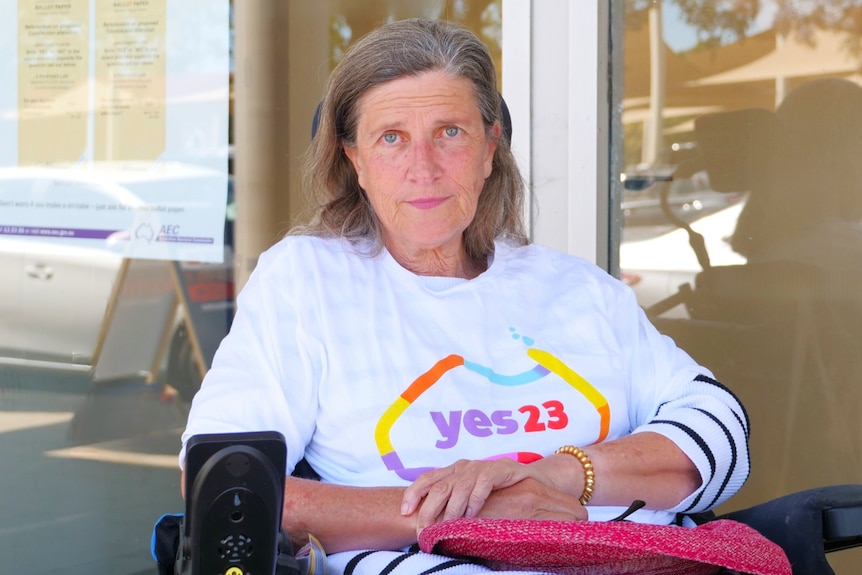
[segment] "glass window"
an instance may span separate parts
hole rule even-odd
[[[633,288],[651,320],[741,397],[752,417],[752,477],[731,504],[741,507],[797,490],[828,484],[858,482],[862,465],[862,388],[858,385],[862,366],[862,300],[856,287],[862,276],[862,57],[858,1],[749,2],[625,0],[622,117],[616,144],[623,156],[621,212],[623,227],[619,258],[621,276]],[[846,574],[859,567],[857,554],[848,562]]]
[[[188,406],[219,338],[229,326],[233,306],[234,236],[242,257],[252,260],[303,211],[294,162],[308,144],[313,113],[329,70],[353,41],[383,21],[419,16],[453,19],[473,28],[488,43],[500,67],[501,0],[437,0],[244,3],[245,13],[223,0],[224,26],[212,26],[207,11],[218,3],[207,0],[187,20],[168,22],[178,5],[189,15],[190,0],[119,3],[79,1],[52,3],[66,12],[44,15],[45,1],[0,0],[2,54],[16,54],[15,37],[28,55],[20,61],[0,56],[0,74],[10,73],[0,97],[0,361],[0,457],[2,461],[0,551],[3,572],[130,575],[156,572],[149,548],[153,524],[161,514],[182,512],[177,455]],[[95,133],[139,106],[141,123],[164,117],[159,101],[184,106],[167,119],[180,125],[182,140],[171,152],[201,166],[176,171],[148,157],[149,165],[101,179],[58,161],[76,157]],[[212,227],[224,230],[225,262],[128,257],[116,244],[156,237],[175,243],[201,235],[189,228],[204,216],[181,226],[170,223],[171,212],[194,209],[211,187],[220,185],[228,206]],[[80,232],[81,213],[99,210],[131,211],[137,218],[127,234],[109,234],[81,244],[53,242],[54,234]],[[191,57],[205,67],[222,65],[214,52],[230,37],[230,98],[218,118],[202,121],[207,98],[218,97],[229,71],[182,83],[170,75],[196,73]],[[126,126],[126,140],[107,132],[101,148],[91,147],[92,153],[114,161],[117,155],[151,154],[165,134]],[[107,73],[122,66],[140,67],[112,85],[124,89],[90,96],[81,80],[92,68]],[[69,226],[57,230],[30,225],[10,213],[38,203],[46,210],[61,210]],[[249,78],[260,73],[279,83],[272,100],[238,86],[233,74]],[[146,18],[104,13],[121,5],[147,6]],[[47,43],[35,36],[59,28],[64,38]],[[187,297],[175,311],[172,295],[177,284]],[[223,133],[230,149],[215,149],[210,144]],[[33,89],[27,100],[18,100],[15,85]],[[162,210],[141,203],[138,196],[155,198]],[[21,120],[39,118],[17,133]],[[91,48],[97,61],[86,61]],[[58,202],[63,193],[75,200]],[[28,155],[17,153],[25,143]],[[91,36],[98,46],[87,48]]]

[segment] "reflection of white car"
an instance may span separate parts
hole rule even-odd
[[[736,203],[740,198],[739,194],[719,192],[707,189],[698,189],[686,190],[684,186],[671,187],[668,197],[668,207],[675,216],[685,222],[689,223]],[[670,223],[663,211],[660,198],[653,193],[647,192],[643,192],[639,194],[628,194],[621,204],[621,208],[625,226],[641,226],[664,225]]]
[[[122,257],[107,250],[90,247],[62,246],[40,243],[27,238],[0,236],[0,275],[4,279],[0,284],[0,363],[4,358],[46,360],[88,364],[93,351],[111,291]]]
[[[622,279],[634,289],[641,306],[646,308],[677,292],[681,284],[693,284],[695,276],[702,268],[693,249],[689,243],[689,236],[684,228],[664,228],[660,234],[646,239],[626,239],[625,235],[620,247],[620,266]],[[726,208],[704,217],[691,224],[691,228],[703,236],[710,263],[714,266],[744,264],[746,259],[733,251],[726,240],[732,233],[745,202],[741,201]],[[685,316],[685,310],[678,308],[670,311],[667,316]]]
[[[158,186],[185,186],[208,185],[226,178],[224,174],[192,166],[182,166],[154,175],[142,170],[87,170],[29,167],[0,167],[0,317],[0,363],[29,363],[35,360],[71,364],[88,365],[91,361],[117,274],[124,256],[129,234],[123,231],[102,237],[72,241],[20,232],[22,227],[33,226],[26,218],[33,213],[23,206],[13,209],[14,203],[31,201],[55,205],[65,198],[70,204],[123,206],[131,213],[138,213],[135,207],[144,205],[141,194]],[[84,227],[71,206],[58,217],[69,228]],[[129,220],[129,226],[138,226],[134,217]]]

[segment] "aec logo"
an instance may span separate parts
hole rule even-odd
[[[160,227],[158,234],[160,238],[166,236],[171,237],[175,237],[179,235],[180,231],[180,225],[173,224],[171,225],[165,224]]]

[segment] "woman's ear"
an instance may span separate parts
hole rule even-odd
[[[502,136],[502,129],[499,120],[496,120],[491,128],[492,133],[494,134],[495,138],[498,138]]]
[[[502,130],[499,121],[495,121],[490,130],[492,137],[486,138],[488,147],[484,161],[484,178],[487,179],[491,174],[493,166],[493,160],[498,144],[499,139],[502,137]]]
[[[358,151],[356,147],[343,143],[342,148],[345,154],[351,163],[357,176],[360,187],[364,187],[362,183],[363,177],[362,163],[358,155]]]
[[[355,146],[351,146],[343,142],[342,147],[344,153],[350,161],[354,168],[354,170],[359,171],[357,159],[357,150]]]

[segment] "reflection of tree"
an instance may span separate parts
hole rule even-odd
[[[666,0],[678,6],[685,22],[697,31],[701,46],[710,46],[722,43],[730,39],[743,38],[760,10],[760,0]],[[627,22],[637,26],[641,26],[641,20],[645,20],[648,8],[655,3],[655,0],[628,0],[626,4]]]
[[[782,36],[787,36],[793,32],[799,39],[813,44],[815,32],[819,29],[846,33],[845,47],[852,56],[862,60],[862,0],[809,0],[803,2],[799,0],[774,0],[777,8],[773,24],[773,28]]]
[[[360,2],[353,0],[333,0],[330,20],[331,66],[337,62],[351,43],[381,24],[386,22],[415,17],[441,18],[461,23],[475,32],[488,46],[497,67],[498,73],[501,68],[501,31],[502,17],[501,0],[364,0]]]
[[[697,31],[699,39],[698,48],[706,48],[745,38],[756,19],[766,7],[772,7],[775,13],[772,26],[780,35],[796,34],[799,38],[811,42],[817,29],[845,32],[848,36],[847,49],[855,56],[862,57],[862,0],[663,0],[678,5],[683,20]],[[656,0],[626,0],[626,20],[629,26],[640,27],[645,22],[647,10]]]

